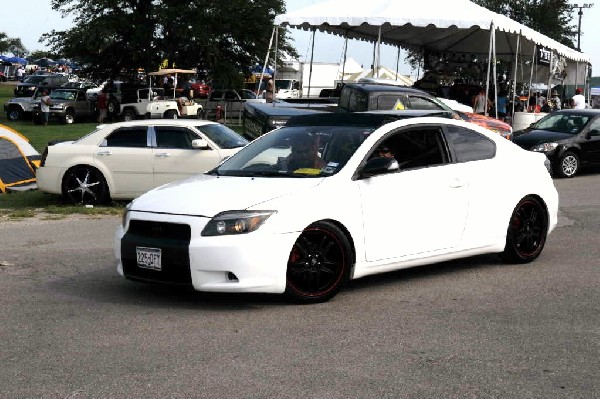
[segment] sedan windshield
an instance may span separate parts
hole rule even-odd
[[[554,114],[550,114],[543,118],[533,125],[534,129],[571,134],[578,134],[585,126],[589,121],[591,117],[584,115],[561,113],[556,113]]]
[[[296,126],[282,128],[272,132],[251,143],[210,173],[219,175],[232,176],[304,177],[320,177],[333,175],[343,168],[347,162],[374,128],[370,127],[350,126]]]

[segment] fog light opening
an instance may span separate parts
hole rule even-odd
[[[235,282],[239,282],[239,280],[235,274],[231,272],[227,272],[227,280],[230,281]]]

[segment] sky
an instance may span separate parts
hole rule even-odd
[[[47,33],[54,29],[59,30],[69,29],[72,25],[72,18],[62,18],[61,14],[51,9],[50,0],[27,0],[27,9],[36,11],[27,13],[27,18],[23,19],[23,4],[17,1],[6,0],[2,1],[2,12],[0,16],[0,32],[6,33],[8,37],[21,39],[23,44],[30,52],[38,50],[45,50],[44,44],[37,42],[43,33]],[[600,3],[593,7],[583,10],[581,45],[582,51],[590,56],[594,67],[600,68],[600,45],[596,40],[600,35],[600,24],[593,21],[600,21]],[[317,31],[315,38],[314,61],[337,63],[343,61],[343,39],[339,37]],[[369,68],[373,62],[373,45],[355,40],[349,40],[347,57],[352,58],[365,68]],[[310,47],[311,33],[296,29],[290,29],[292,40],[302,60],[310,60]],[[398,54],[398,49],[387,45],[382,45],[380,63],[395,71]],[[323,2],[325,0],[286,0],[286,8],[288,12]],[[408,75],[414,75],[418,71],[411,71],[410,67],[403,63],[405,52],[401,51],[399,72]],[[579,21],[576,9],[573,14],[575,25]],[[593,76],[600,76],[600,69],[593,70]]]

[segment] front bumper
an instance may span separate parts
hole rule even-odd
[[[195,290],[211,292],[232,292],[283,293],[286,286],[286,273],[288,257],[292,247],[299,234],[292,233],[280,234],[265,233],[260,230],[247,234],[212,237],[203,237],[200,233],[210,218],[176,215],[169,215],[139,212],[130,212],[129,228],[136,220],[144,222],[143,230],[150,232],[139,234],[135,232],[137,227],[126,230],[121,226],[117,229],[114,239],[115,255],[118,261],[117,271],[124,277],[135,280],[188,285],[192,285]],[[153,270],[141,268],[136,263],[136,247],[160,248],[163,254],[161,270]],[[179,232],[173,234],[169,233],[174,224]],[[166,234],[161,233],[160,229],[165,229]]]

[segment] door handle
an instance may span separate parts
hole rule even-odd
[[[156,152],[155,157],[168,157],[171,155],[168,153],[157,153]]]
[[[99,151],[98,154],[100,156],[111,155],[111,152],[107,150],[105,151]]]
[[[461,178],[452,178],[449,184],[450,187],[453,188],[459,188],[465,186],[466,184],[465,180]]]

